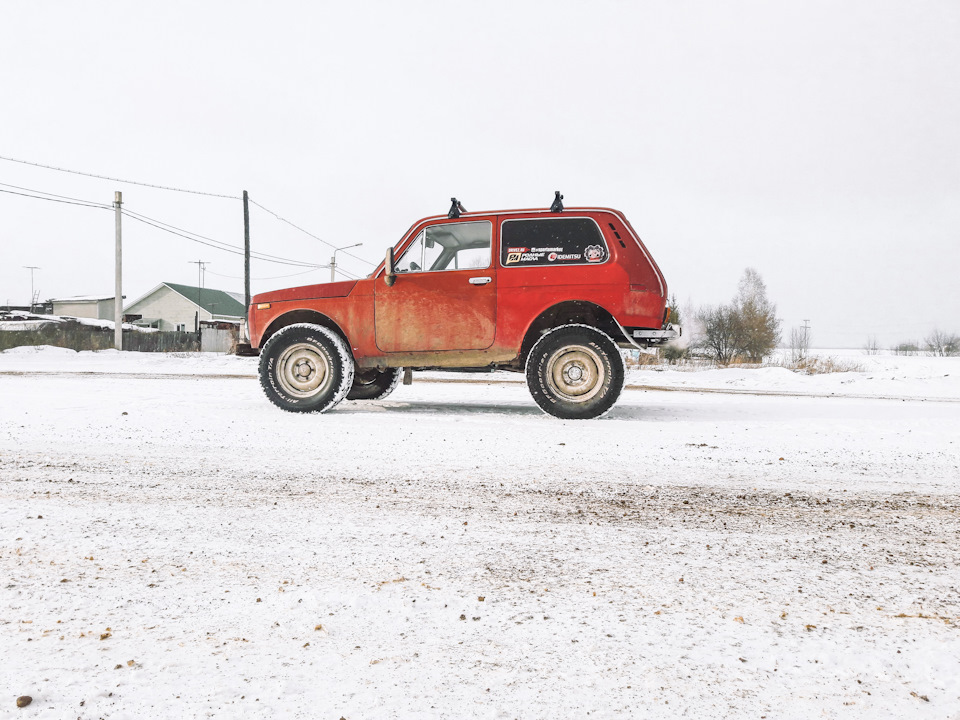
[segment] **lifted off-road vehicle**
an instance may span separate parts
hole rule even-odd
[[[487,371],[494,369],[523,372],[534,400],[545,412],[564,419],[595,418],[610,409],[622,390],[625,371],[621,350],[664,342],[678,336],[679,329],[667,325],[667,285],[655,262],[625,217],[618,211],[601,208],[563,208],[559,191],[550,210],[520,210],[468,213],[455,198],[447,215],[424,218],[413,225],[372,274],[357,281],[335,282],[271,291],[253,297],[249,313],[250,345],[260,349],[259,377],[267,397],[282,409],[299,412],[327,411],[343,399],[379,399],[390,393],[406,370],[449,369]]]

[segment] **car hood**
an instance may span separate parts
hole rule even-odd
[[[253,297],[251,303],[277,302],[307,299],[344,297],[350,294],[358,282],[355,280],[350,280],[280,289],[259,294]]]

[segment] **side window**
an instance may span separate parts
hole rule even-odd
[[[399,260],[395,264],[395,273],[421,272],[423,265],[424,240],[425,234],[422,230],[415,240],[410,245]]]
[[[550,218],[546,219],[528,219],[506,220],[501,224],[501,266],[506,267],[516,267],[560,265],[600,264],[607,260],[609,253],[598,224],[590,218]]]
[[[484,269],[490,266],[491,253],[490,246],[479,248],[465,248],[458,251],[453,259],[453,268],[447,269]]]
[[[480,269],[489,267],[491,263],[492,223],[488,221],[451,223],[429,226],[417,236],[396,264],[396,272],[400,273],[449,270]]]

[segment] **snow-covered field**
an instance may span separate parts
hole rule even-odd
[[[426,374],[381,402],[345,402],[326,415],[287,415],[266,402],[255,379],[256,360],[223,356],[84,353],[48,348],[0,352],[0,717],[71,718],[570,718],[960,718],[960,359],[858,356],[863,372],[803,377],[785,370],[636,371],[614,411],[594,422],[560,421],[540,413],[517,376]],[[17,710],[19,695],[32,695],[33,705]]]

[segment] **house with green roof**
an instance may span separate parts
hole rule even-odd
[[[194,332],[198,323],[229,323],[238,325],[244,320],[246,313],[242,295],[210,288],[202,288],[174,283],[163,282],[141,297],[126,306],[123,311],[125,320],[144,327],[153,327],[163,331],[179,331]]]

